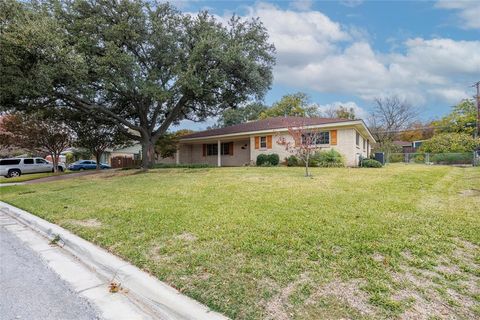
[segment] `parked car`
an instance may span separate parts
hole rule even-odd
[[[49,172],[53,172],[53,163],[41,158],[9,158],[5,159],[0,159],[0,175],[7,177],[17,177],[23,174],[36,173]],[[65,164],[59,162],[58,167],[59,171],[63,172],[66,169]]]
[[[79,160],[69,165],[68,169],[74,171],[89,170],[96,169],[97,165],[96,161],[92,160]],[[103,169],[109,169],[111,168],[108,164],[104,163],[100,163],[100,168]]]

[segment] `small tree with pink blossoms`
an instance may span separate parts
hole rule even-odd
[[[293,141],[288,141],[285,137],[279,136],[277,140],[277,144],[284,146],[286,150],[294,155],[298,158],[304,163],[305,167],[305,177],[311,177],[309,170],[309,164],[311,156],[321,147],[318,146],[319,136],[319,132],[315,129],[309,128],[303,124],[297,126],[293,127],[288,127],[288,131],[290,135],[293,139]]]

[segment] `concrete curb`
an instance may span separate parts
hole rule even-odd
[[[229,319],[221,314],[210,310],[209,308],[186,296],[159,280],[118,257],[58,226],[4,202],[0,200],[0,208],[7,213],[25,225],[39,233],[51,239],[57,236],[61,239],[62,248],[77,258],[84,264],[106,279],[113,279],[129,291],[127,295],[134,300],[141,308],[155,319],[220,319]]]
[[[15,183],[0,183],[0,187],[16,186],[19,185],[25,185],[25,182],[15,182],[17,183],[13,182]]]

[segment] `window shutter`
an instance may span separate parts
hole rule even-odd
[[[331,130],[330,133],[330,144],[333,145],[337,145],[337,130]]]
[[[267,149],[271,149],[272,147],[272,135],[267,135]]]
[[[230,155],[234,156],[233,155],[234,142],[230,142],[229,145],[229,155]]]
[[[206,146],[206,144],[203,144],[203,157],[207,156],[206,155],[207,144]]]
[[[259,149],[260,145],[259,136],[255,136],[255,149]]]

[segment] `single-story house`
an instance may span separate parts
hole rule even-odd
[[[410,153],[414,152],[414,150],[412,146],[412,142],[398,140],[394,140],[396,141],[393,141],[393,144],[402,148],[402,153]]]
[[[102,154],[101,158],[101,162],[109,164],[113,166],[114,164],[112,161],[117,158],[128,158],[133,160],[137,160],[141,159],[142,147],[140,143],[135,143],[130,146],[112,149],[108,149]]]
[[[418,151],[418,149],[422,144],[422,143],[427,140],[419,140],[411,142],[405,141],[401,141],[397,140],[392,142],[394,144],[401,147],[402,149],[402,153],[414,153]]]
[[[157,162],[184,164],[207,164],[219,166],[241,166],[255,164],[258,155],[277,153],[282,161],[293,154],[279,142],[284,141],[293,143],[294,139],[288,132],[289,128],[301,127],[321,132],[321,140],[318,146],[321,150],[335,149],[343,155],[347,166],[358,166],[360,158],[369,157],[372,144],[375,140],[365,124],[363,120],[335,119],[325,118],[277,117],[244,123],[222,128],[213,129],[182,136],[175,156],[167,159],[161,159]]]

